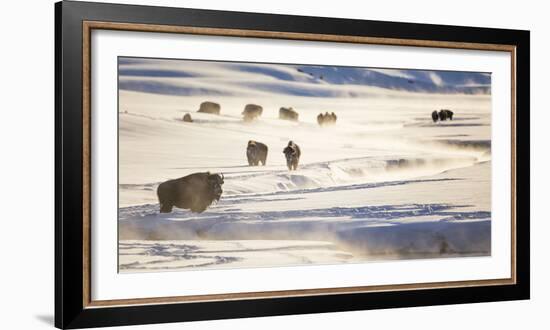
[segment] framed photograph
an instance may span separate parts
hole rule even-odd
[[[387,22],[62,1],[56,4],[56,327],[75,328],[371,309],[529,299],[529,31]]]

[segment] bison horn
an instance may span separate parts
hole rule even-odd
[[[222,172],[221,175],[221,179],[224,180],[224,176]]]

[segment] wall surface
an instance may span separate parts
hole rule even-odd
[[[148,1],[124,1],[123,2],[214,9],[381,20],[523,29],[531,30],[532,118],[532,168],[532,299],[528,301],[400,309],[203,322],[184,324],[141,326],[140,329],[290,329],[309,328],[328,329],[344,327],[354,329],[484,329],[544,328],[548,324],[546,312],[550,303],[550,275],[548,237],[550,227],[545,208],[550,176],[546,170],[550,157],[547,152],[550,133],[546,128],[550,115],[549,109],[545,106],[550,74],[547,60],[550,48],[548,41],[550,29],[545,2],[541,1],[510,2],[506,1],[387,1],[375,2],[343,0],[333,2],[280,0],[276,1],[212,0],[190,1]],[[0,123],[0,177],[1,189],[0,216],[2,224],[0,231],[1,268],[0,285],[2,311],[0,329],[43,329],[53,327],[54,235],[53,183],[54,137],[53,81],[54,71],[54,30],[53,1],[34,0],[5,2],[0,13],[1,38],[3,45],[0,55],[1,116]],[[20,198],[31,191],[33,198]]]

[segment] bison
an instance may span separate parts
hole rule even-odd
[[[260,162],[265,166],[266,164],[268,149],[267,145],[256,141],[250,140],[248,142],[246,154],[247,156],[248,162],[250,166],[258,166]]]
[[[320,126],[322,126],[324,118],[323,114],[321,113],[319,113],[317,117],[317,121]]]
[[[193,122],[193,120],[190,114],[188,113],[186,113],[183,117],[183,121],[186,122]]]
[[[337,117],[335,113],[333,112],[329,114],[328,112],[325,112],[325,114],[320,113],[317,117],[317,121],[320,126],[322,126],[334,124],[336,123]]]
[[[434,123],[438,121],[439,118],[437,110],[434,110],[431,115],[432,119]]]
[[[219,104],[213,102],[207,101],[202,103],[201,102],[198,112],[205,113],[213,114],[218,115],[220,114],[220,110],[221,108]]]
[[[299,159],[301,155],[301,151],[298,145],[293,142],[294,141],[289,141],[288,145],[284,148],[283,152],[285,155],[288,169],[291,170],[296,170],[298,166],[299,162]]]
[[[263,109],[261,106],[254,104],[247,104],[244,109],[242,113],[244,121],[252,121],[256,119],[258,117],[262,115]]]
[[[163,182],[157,187],[157,195],[159,200],[161,213],[171,213],[173,206],[184,209],[190,209],[192,212],[201,213],[215,201],[219,201],[223,191],[222,186],[224,182],[224,176],[219,174],[212,174],[209,172],[192,173],[184,177]]]
[[[450,110],[446,109],[441,109],[439,112],[439,119],[442,121],[446,121],[447,119],[452,120],[453,114],[454,113]]]
[[[336,123],[337,117],[335,113],[333,112],[331,112],[330,116],[330,120],[334,123]]]
[[[286,120],[294,121],[298,121],[299,115],[292,107],[287,108],[283,107],[282,106],[279,110],[279,119]]]

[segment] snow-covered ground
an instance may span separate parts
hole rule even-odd
[[[205,91],[183,95],[121,88],[119,94],[119,269],[123,272],[233,267],[259,267],[319,263],[365,262],[369,260],[490,255],[491,236],[491,154],[490,150],[491,96],[487,94],[435,93],[346,84],[312,83],[300,78],[304,71],[295,71],[297,79],[266,78],[264,71],[249,70],[232,84],[228,76],[212,78],[212,87],[221,82],[239,91],[229,95],[206,95]],[[222,199],[201,214],[179,209],[170,214],[160,214],[155,188],[163,181],[205,171],[225,174]],[[294,84],[337,91],[347,88],[356,92],[355,97],[296,95],[285,92],[258,91],[253,84],[246,88],[237,83],[240,78],[252,81],[267,81],[289,88]],[[189,73],[166,77],[157,73],[153,76],[121,75],[121,81],[155,81],[184,87],[200,82],[203,89],[209,83],[208,77],[199,79]],[[261,141],[270,147],[266,166],[249,167],[246,158],[246,145],[249,140]],[[286,169],[283,149],[291,139],[302,149],[299,170],[290,172]],[[256,103],[265,107],[261,119],[251,123],[243,122],[240,115],[246,103]],[[338,123],[331,127],[319,127],[316,122],[317,113],[326,111],[338,114]],[[455,114],[453,121],[433,123],[430,114],[434,109],[451,108]],[[207,100],[221,103],[221,116],[197,113],[199,104]],[[277,119],[280,106],[291,106],[300,113],[299,123]],[[194,123],[182,122],[184,113],[192,114]]]

